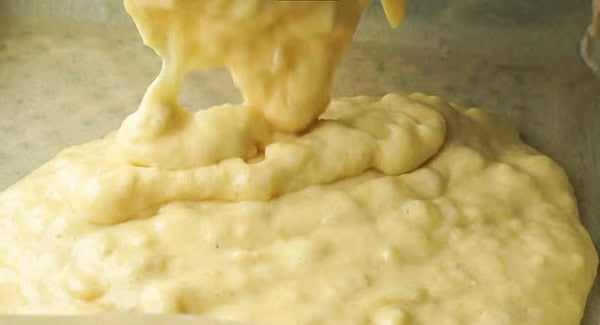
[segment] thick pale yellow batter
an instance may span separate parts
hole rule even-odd
[[[598,255],[580,222],[570,183],[558,165],[521,142],[513,128],[478,109],[463,109],[433,96],[388,94],[382,98],[360,97],[328,100],[333,68],[350,39],[366,1],[322,1],[125,0],[144,40],[164,58],[162,73],[150,87],[138,111],[126,119],[119,131],[99,140],[68,149],[0,195],[0,311],[10,313],[91,313],[107,311],[193,313],[209,317],[281,324],[578,324],[596,269]],[[243,105],[222,105],[191,115],[177,101],[181,80],[189,70],[223,65],[229,68],[246,101]],[[399,24],[404,11],[402,2],[385,1],[386,13],[393,25]]]

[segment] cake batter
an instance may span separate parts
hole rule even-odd
[[[148,90],[139,110],[127,119],[116,133],[83,145],[70,148],[0,195],[0,311],[7,313],[89,313],[119,311],[198,314],[207,317],[279,324],[578,324],[595,274],[598,256],[579,220],[575,199],[565,174],[554,162],[520,142],[516,130],[479,109],[464,109],[433,96],[389,94],[382,98],[360,97],[328,100],[332,72],[357,23],[365,1],[311,2],[231,1],[130,1],[125,2],[146,43],[163,57],[163,71]],[[191,114],[178,104],[179,86],[187,71],[225,65],[244,95],[243,105],[226,104]],[[404,13],[400,2],[386,1],[386,12],[395,25]]]

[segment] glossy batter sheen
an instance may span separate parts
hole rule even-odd
[[[145,42],[164,58],[161,74],[149,88],[137,112],[126,119],[119,130],[103,139],[70,148],[0,195],[0,311],[7,313],[90,313],[116,311],[163,313],[192,313],[208,317],[277,324],[578,324],[596,271],[597,256],[589,236],[580,223],[575,199],[566,175],[554,162],[521,142],[514,128],[478,109],[467,110],[434,97],[421,94],[329,99],[332,72],[343,50],[350,41],[365,0],[325,2],[247,0],[243,1],[125,0]],[[178,104],[179,85],[188,70],[226,65],[244,96],[244,105],[227,104],[191,114]],[[404,10],[401,1],[384,1],[386,13],[393,25],[400,23]]]

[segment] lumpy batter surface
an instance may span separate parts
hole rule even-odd
[[[522,143],[514,129],[479,109],[464,109],[433,96],[389,94],[381,98],[359,97],[328,100],[333,65],[351,36],[365,1],[309,3],[246,1],[130,1],[125,2],[144,38],[164,59],[162,73],[149,89],[138,111],[127,119],[119,131],[102,139],[68,149],[27,177],[0,194],[0,311],[7,313],[91,313],[117,311],[164,313],[192,313],[208,317],[277,324],[578,324],[596,271],[597,254],[578,218],[576,202],[565,174],[554,162]],[[179,84],[187,70],[225,64],[244,93],[245,104],[216,106],[193,115],[177,104]],[[386,1],[386,14],[397,25],[404,12],[400,2]],[[307,46],[322,56],[299,57]],[[235,31],[244,38],[255,37],[260,41],[240,43]],[[245,66],[248,53],[255,53],[255,65]],[[264,19],[249,27],[247,17]],[[279,25],[281,32],[264,33]]]

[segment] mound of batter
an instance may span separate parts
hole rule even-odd
[[[344,47],[349,43],[365,1],[309,2],[239,0],[126,0],[126,5],[145,41],[163,57],[163,71],[149,89],[138,111],[126,119],[119,131],[99,140],[69,148],[0,195],[0,312],[81,314],[118,311],[161,313],[191,313],[213,318],[282,324],[578,324],[596,271],[597,254],[587,233],[580,223],[572,189],[561,167],[521,142],[514,128],[479,109],[464,109],[433,96],[389,94],[381,98],[359,97],[328,100],[331,75]],[[229,67],[245,98],[243,105],[226,104],[191,114],[177,103],[181,80],[189,70],[222,65]],[[394,24],[400,20],[404,9],[399,1],[386,1],[386,11]]]

